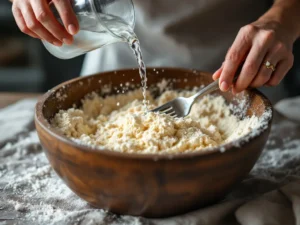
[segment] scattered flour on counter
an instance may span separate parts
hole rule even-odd
[[[255,166],[252,173],[255,177],[266,178],[274,182],[285,182],[288,176],[296,176],[300,178],[300,125],[291,121],[284,120],[284,121],[279,123],[272,126],[270,136],[268,141],[263,152]],[[282,133],[289,134],[289,136],[282,138]],[[299,132],[294,132],[297,130]],[[278,147],[273,147],[276,145]]]
[[[15,202],[9,201],[15,205],[15,210],[22,212],[23,212],[27,211],[27,207],[21,203],[17,202]]]
[[[168,115],[159,113],[145,112],[141,101],[143,97],[138,89],[122,95],[109,96],[105,98],[99,96],[94,92],[82,100],[82,108],[78,109],[71,108],[67,110],[62,110],[56,115],[52,121],[52,125],[57,128],[66,136],[78,142],[89,145],[121,152],[136,153],[153,153],[164,154],[189,152],[198,151],[207,148],[219,146],[238,139],[261,127],[264,117],[259,118],[255,116],[247,117],[241,119],[234,115],[231,111],[234,107],[227,105],[225,99],[221,96],[213,96],[209,95],[202,98],[193,105],[190,115],[185,118],[174,118]],[[152,108],[165,103],[179,96],[189,96],[193,93],[188,91],[183,91],[179,93],[174,91],[166,91],[157,99],[153,99],[148,92],[147,100],[149,99]],[[243,110],[247,109],[244,105],[246,101],[241,101]]]
[[[192,224],[200,224],[203,220],[203,210],[194,211],[192,217],[183,216],[179,216],[162,220],[151,220],[129,216],[120,216],[98,209],[94,209],[74,194],[59,178],[51,168],[39,142],[36,132],[32,127],[29,131],[27,125],[33,123],[33,118],[34,104],[27,102],[22,102],[12,106],[21,109],[13,114],[8,110],[0,110],[1,115],[3,116],[0,131],[5,133],[4,129],[10,124],[11,132],[15,136],[9,137],[9,141],[0,142],[0,220],[2,224],[37,225],[43,224],[52,225],[79,225],[84,224],[95,225],[99,224],[112,225],[150,225],[165,224],[180,225],[188,220]],[[299,137],[300,126],[292,122],[286,121],[281,123],[273,125],[268,143],[265,148],[259,160],[252,171],[249,178],[246,178],[243,183],[247,183],[249,186],[241,186],[232,192],[244,193],[247,197],[251,194],[258,192],[264,183],[261,179],[277,183],[296,177],[300,178],[300,135]],[[27,118],[21,126],[18,122],[18,118]],[[23,117],[24,112],[32,112],[27,117]],[[281,134],[290,134],[283,140]],[[273,146],[277,144],[276,148]]]
[[[116,217],[116,216],[103,210],[98,209],[94,209],[74,194],[58,177],[51,168],[47,159],[39,143],[36,131],[31,131],[26,134],[22,134],[15,143],[6,143],[0,150],[0,190],[1,194],[0,199],[0,208],[12,212],[10,220],[15,218],[18,222],[14,224],[76,224],[97,224],[102,223],[106,224],[106,221],[114,221],[115,225],[131,224],[142,225],[142,219],[133,217],[125,216]],[[0,213],[0,220],[2,219]]]

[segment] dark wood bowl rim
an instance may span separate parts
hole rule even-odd
[[[203,151],[189,152],[185,153],[171,154],[150,154],[128,153],[124,153],[111,150],[107,150],[80,144],[68,138],[52,127],[48,120],[44,117],[43,112],[43,107],[45,103],[52,93],[58,90],[64,86],[69,85],[79,80],[89,79],[100,74],[104,74],[111,73],[115,71],[125,73],[133,70],[131,69],[123,69],[119,70],[108,71],[87,76],[75,78],[68,81],[62,83],[56,86],[47,92],[39,98],[35,108],[35,120],[38,125],[49,134],[54,138],[71,146],[80,151],[84,152],[88,152],[96,154],[105,155],[115,157],[120,157],[126,159],[160,160],[167,160],[193,158],[199,156],[203,157],[206,156],[210,156],[213,154],[226,154],[227,151],[241,151],[243,146],[247,143],[257,138],[264,132],[266,132],[267,128],[271,125],[273,117],[273,109],[272,105],[270,101],[266,96],[256,89],[247,90],[248,92],[253,94],[258,95],[262,98],[263,102],[267,109],[271,110],[271,115],[268,119],[268,127],[262,128],[258,128],[259,130],[258,134],[254,135],[248,134],[232,142],[227,143],[220,146],[209,148]],[[181,71],[184,73],[195,71],[199,74],[203,73],[210,74],[207,72],[197,70],[193,70],[181,68],[163,67],[148,67],[147,70],[151,70],[155,69],[173,71]],[[221,153],[221,146],[225,150]]]

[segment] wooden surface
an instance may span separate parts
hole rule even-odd
[[[18,101],[19,100],[27,98],[37,97],[41,95],[42,94],[34,93],[14,93],[0,92],[0,109],[5,107]]]

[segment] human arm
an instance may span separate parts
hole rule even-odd
[[[256,21],[241,28],[237,36],[227,54],[224,62],[221,68],[216,71],[213,76],[214,80],[219,78],[220,87],[222,91],[226,91],[231,87],[233,78],[236,71],[240,64],[244,61],[244,65],[237,81],[233,86],[233,92],[237,93],[242,91],[249,87],[259,87],[263,85],[272,86],[278,85],[293,65],[293,57],[292,50],[294,42],[300,37],[300,0],[275,0],[273,6],[263,15]],[[267,60],[277,68],[273,71],[265,66]]]

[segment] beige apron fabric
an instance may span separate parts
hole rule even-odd
[[[268,8],[267,0],[184,0],[133,0],[136,11],[136,24],[135,31],[139,38],[141,43],[145,62],[147,66],[159,67],[163,66],[192,68],[208,71],[213,71],[219,67],[222,62],[227,51],[241,27],[258,19]],[[82,71],[82,75],[88,75],[102,71],[137,67],[137,64],[129,47],[123,43],[118,43],[103,47],[87,54],[84,63]]]
[[[270,192],[247,203],[240,207],[235,213],[237,219],[240,224],[245,225],[300,225],[300,180],[291,183],[277,190]]]

